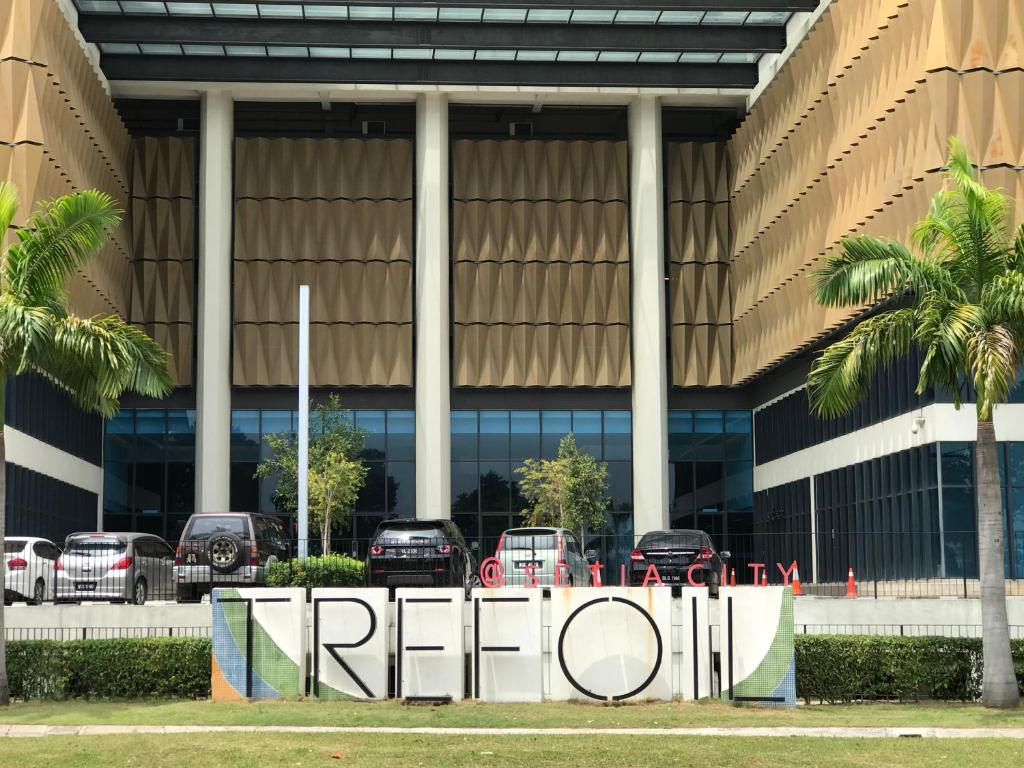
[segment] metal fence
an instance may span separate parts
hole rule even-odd
[[[848,595],[850,569],[858,597],[978,597],[976,538],[974,532],[770,532],[710,534],[721,560],[715,559],[714,576],[724,584],[785,584],[798,573],[805,594],[842,597]],[[43,603],[190,601],[203,599],[213,588],[267,585],[268,562],[289,560],[300,548],[297,540],[254,541],[234,538],[227,547],[217,538],[176,547],[155,541],[114,546],[100,539],[94,548],[78,546],[66,551],[52,545],[3,553],[4,602]],[[370,565],[362,577],[348,568],[345,584],[363,583],[378,586],[474,586],[482,575],[492,577],[501,536],[474,538],[465,543],[448,537],[385,540],[339,536],[330,542],[331,551]],[[628,534],[588,533],[577,543],[566,544],[554,557],[577,569],[573,584],[578,585],[591,574],[604,585],[628,584],[639,559],[632,555],[641,538]],[[1024,596],[1024,578],[1007,578],[1006,589],[1009,596]],[[309,554],[319,555],[324,549],[319,538],[306,541]],[[503,569],[511,569],[515,561],[507,556],[498,558]],[[309,573],[305,585],[321,584]],[[1023,541],[1014,543],[1014,549],[1024,551]],[[1007,555],[1007,576],[1012,561]]]

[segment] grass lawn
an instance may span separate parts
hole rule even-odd
[[[216,703],[204,701],[138,702],[73,701],[20,703],[0,711],[0,724],[226,725],[430,726],[449,727],[618,727],[781,726],[852,726],[989,727],[1024,727],[1024,707],[1013,711],[995,711],[972,705],[943,703],[830,705],[803,706],[792,709],[772,709],[689,702],[639,704],[615,706],[560,702],[537,704],[502,705],[467,702],[440,707],[403,705],[399,702],[284,702]]]
[[[62,737],[5,740],[0,748],[0,768],[70,768],[108,766],[151,768],[194,768],[199,764],[227,768],[248,768],[253,765],[376,768],[394,766],[431,768],[520,766],[527,768],[556,765],[560,768],[624,768],[715,765],[760,768],[798,768],[824,765],[875,768],[880,765],[904,768],[944,765],[962,767],[1018,765],[1021,759],[1022,742],[1007,740],[967,740],[905,739],[877,740],[789,738],[699,739],[694,738],[597,736],[593,737],[478,737],[330,735],[274,735],[228,734],[180,737],[158,736]]]

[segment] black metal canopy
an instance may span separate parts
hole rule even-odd
[[[575,0],[430,0],[383,2],[379,0],[76,0],[82,35],[101,49],[101,66],[109,80],[118,80],[370,83],[374,84],[533,85],[719,88],[751,88],[757,85],[759,57],[786,47],[785,25],[793,12],[813,10],[818,0]]]

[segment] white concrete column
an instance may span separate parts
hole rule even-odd
[[[233,104],[231,93],[221,90],[209,90],[201,96],[200,138],[198,318],[196,384],[197,425],[196,444],[196,512],[227,511],[230,503],[231,326],[232,234],[233,210],[232,192]]]
[[[449,142],[447,97],[442,94],[430,93],[417,96],[416,155],[416,272],[415,301],[416,357],[415,388],[416,430],[416,513],[418,518],[449,518],[451,499],[450,450],[449,261]]]
[[[632,407],[634,535],[669,527],[667,424],[667,382],[662,145],[661,106],[657,96],[635,97],[629,105],[630,217],[632,279]]]

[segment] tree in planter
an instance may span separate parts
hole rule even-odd
[[[319,404],[312,410],[310,418],[308,497],[311,522],[319,527],[325,555],[330,553],[330,535],[332,530],[342,528],[349,520],[359,493],[365,482],[367,470],[360,457],[365,444],[365,432],[353,425],[350,412],[342,410],[340,398],[332,394],[327,402]],[[264,437],[272,455],[260,462],[255,477],[263,479],[276,478],[278,483],[272,498],[278,509],[287,514],[296,514],[298,506],[298,441],[295,432]],[[309,536],[309,531],[299,531],[298,536],[305,538]]]
[[[22,227],[13,230],[13,241],[2,253],[0,264],[0,542],[5,534],[5,446],[3,436],[3,386],[10,377],[29,372],[38,374],[68,394],[82,409],[108,417],[116,413],[120,396],[127,391],[153,397],[164,397],[172,388],[166,352],[142,331],[114,316],[83,318],[69,312],[65,283],[102,245],[121,219],[110,197],[92,189],[42,203]],[[9,234],[18,208],[17,192],[11,184],[0,181],[0,238]],[[0,601],[0,704],[9,704],[2,601]]]
[[[835,417],[850,411],[867,393],[874,370],[918,346],[924,354],[917,391],[939,386],[951,392],[957,409],[961,406],[960,383],[966,378],[976,391],[977,437],[975,456],[977,491],[979,572],[981,582],[984,662],[982,704],[993,707],[1013,707],[1020,700],[1010,653],[1005,596],[1003,524],[997,449],[992,420],[993,406],[1007,401],[1024,353],[1024,227],[1011,234],[1011,202],[1004,194],[981,184],[960,141],[951,137],[946,187],[934,196],[928,216],[916,226],[911,237],[917,253],[903,245],[866,236],[844,238],[837,254],[827,258],[815,274],[817,301],[827,307],[864,306],[894,298],[894,307],[859,322],[847,336],[829,346],[813,364],[807,381],[811,406],[820,416]]]
[[[593,456],[580,452],[573,435],[569,434],[560,441],[558,458],[553,460],[526,459],[516,471],[522,478],[519,483],[520,491],[530,505],[527,514],[527,524],[534,526],[548,526],[564,528],[578,532],[582,541],[585,528],[600,530],[604,528],[609,502],[607,495],[608,482],[607,463],[595,461]]]

